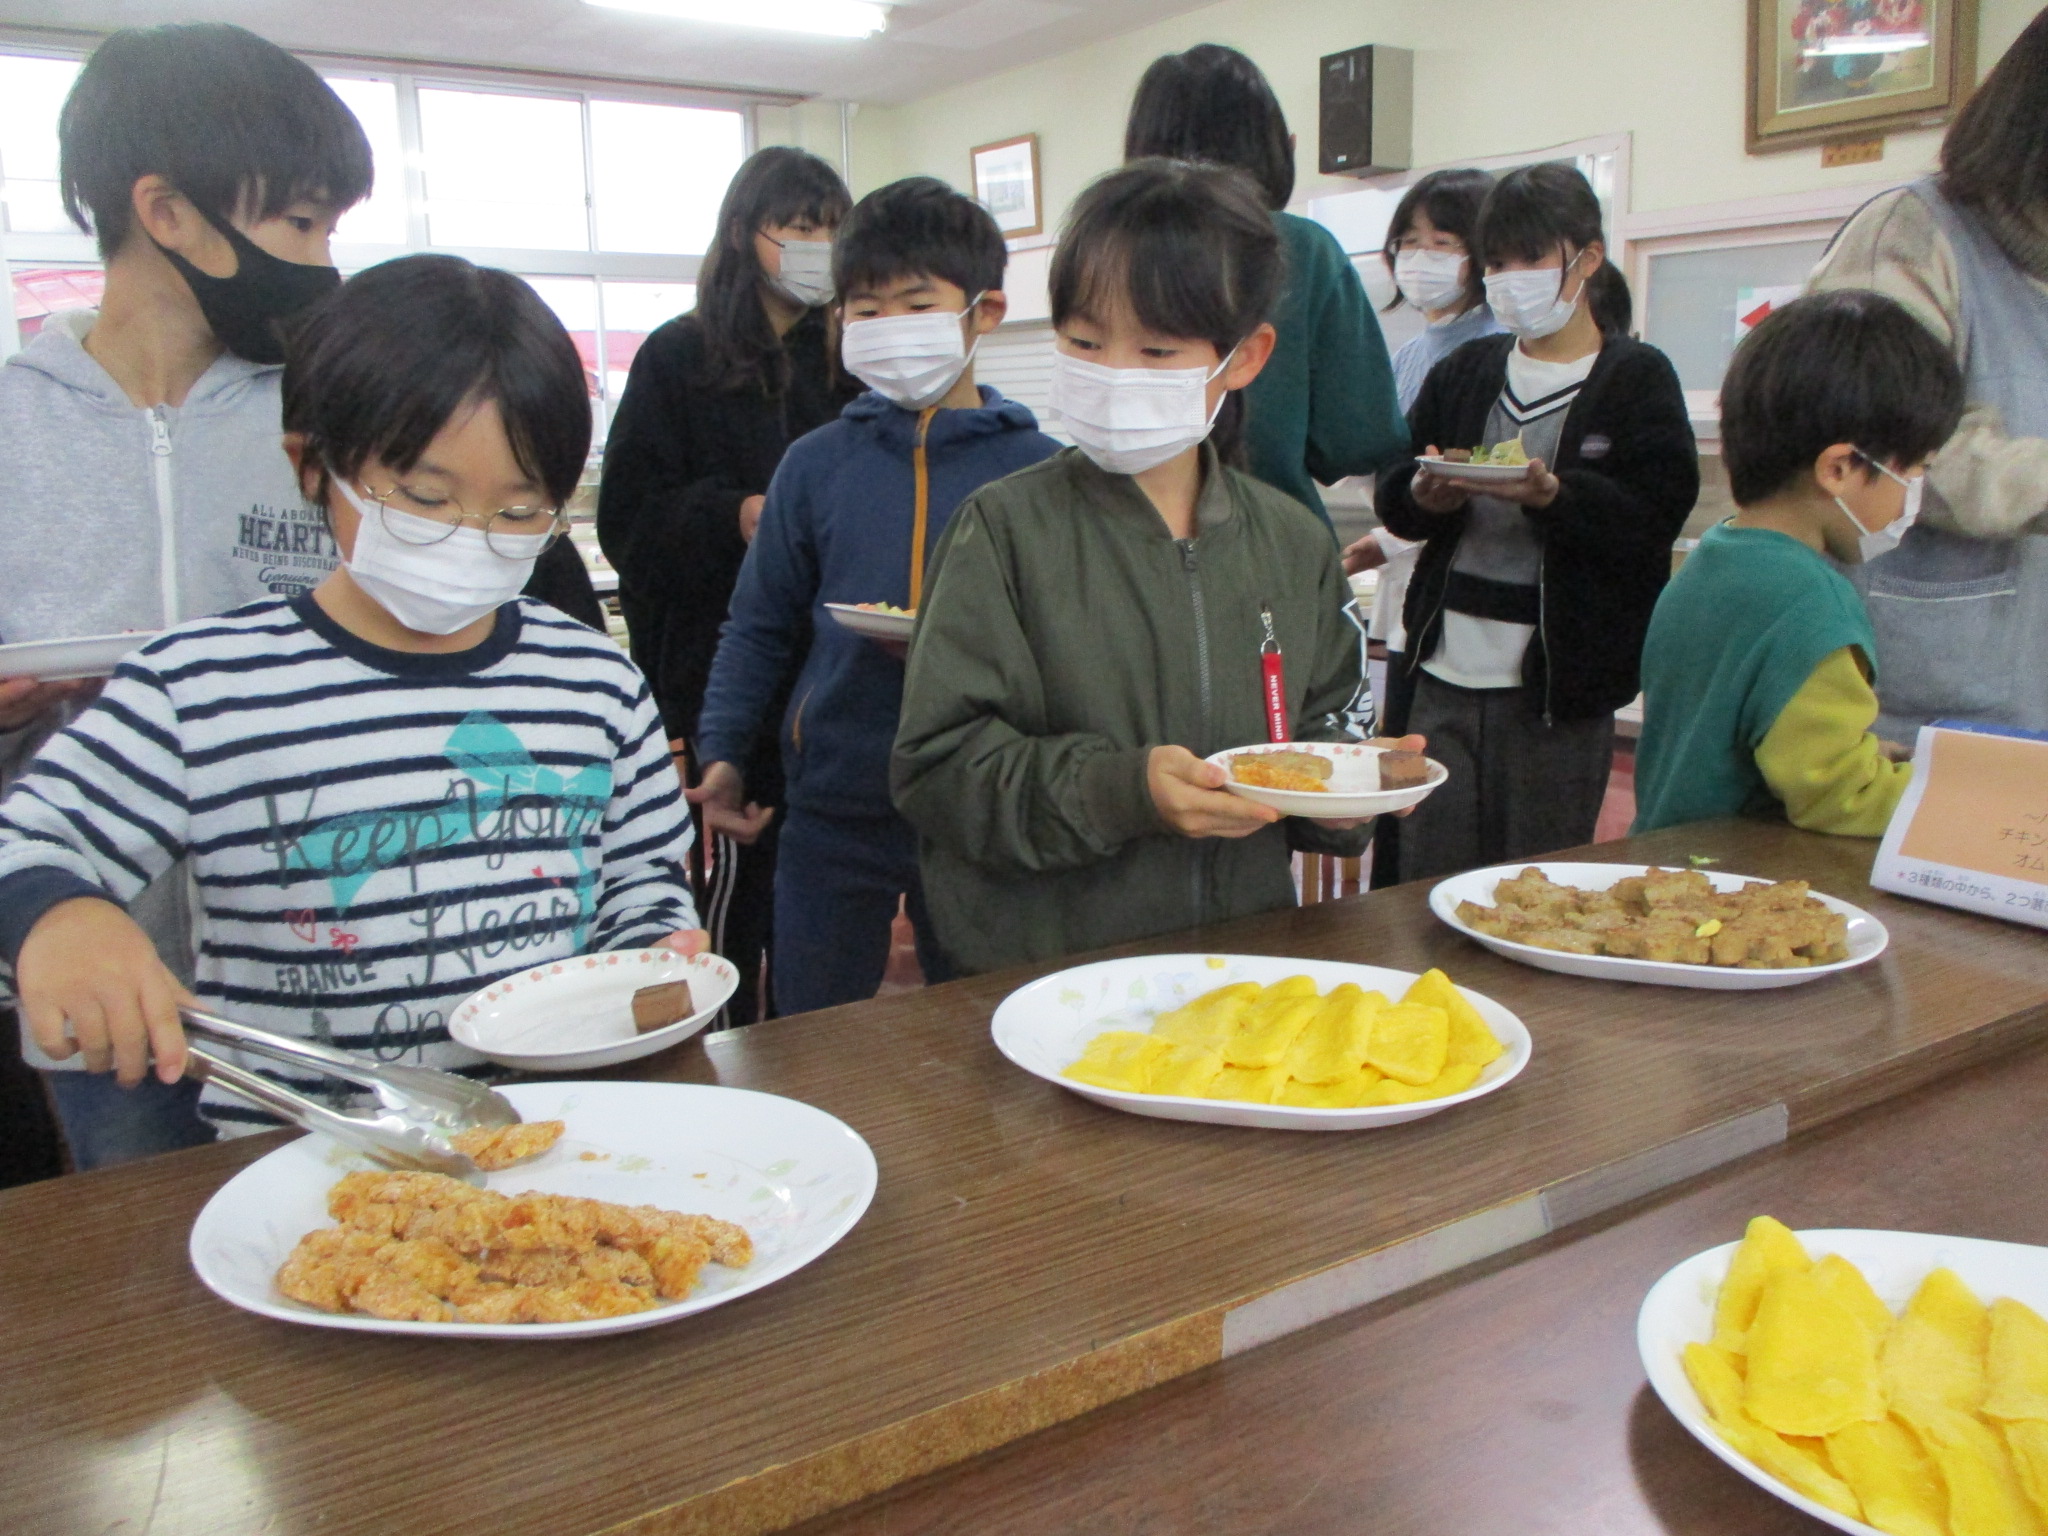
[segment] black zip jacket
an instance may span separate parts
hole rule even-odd
[[[1565,419],[1554,469],[1562,485],[1549,507],[1526,511],[1541,545],[1538,630],[1523,660],[1523,688],[1533,708],[1552,721],[1589,718],[1626,706],[1639,691],[1639,661],[1651,614],[1669,575],[1672,546],[1698,497],[1698,454],[1679,380],[1663,353],[1628,337],[1609,337]],[[1394,534],[1424,543],[1406,598],[1407,662],[1389,686],[1389,731],[1404,732],[1416,674],[1439,645],[1445,585],[1469,516],[1428,512],[1409,493],[1416,466],[1412,457],[1388,470],[1377,483],[1376,512]],[[1477,447],[1505,383],[1512,334],[1469,341],[1435,365],[1409,413],[1412,451]]]
[[[832,365],[823,310],[810,310],[784,335],[788,384],[783,391],[719,389],[709,382],[702,325],[694,312],[670,321],[652,333],[637,353],[607,440],[597,516],[599,542],[620,577],[620,597],[634,659],[645,673],[670,737],[693,738],[714,653],[746,549],[737,520],[742,500],[764,492],[789,443],[836,417],[862,386]],[[772,726],[763,733],[745,770],[751,795],[770,804],[780,800],[780,770]]]

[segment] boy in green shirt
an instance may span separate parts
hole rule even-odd
[[[1707,532],[1658,601],[1643,654],[1644,726],[1637,756],[1638,831],[1740,813],[1779,816],[1804,829],[1851,836],[1881,836],[1911,776],[1875,736],[1874,639],[1861,598],[1831,560],[1860,564],[1894,548],[1918,512],[1927,460],[1956,428],[1963,402],[1962,380],[1948,351],[1896,302],[1868,290],[1838,290],[1801,299],[1770,315],[1737,349],[1721,393],[1722,453],[1738,513]]]

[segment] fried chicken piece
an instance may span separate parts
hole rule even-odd
[[[1645,876],[1628,876],[1619,880],[1605,893],[1620,909],[1635,915],[1644,915],[1648,909],[1645,893],[1646,880]]]
[[[581,1278],[648,1288],[657,1286],[656,1274],[648,1258],[635,1251],[600,1245],[579,1255],[576,1261]]]
[[[478,1324],[509,1324],[525,1321],[520,1313],[528,1292],[525,1288],[501,1284],[479,1284],[452,1298],[459,1310],[461,1322]]]
[[[491,1198],[488,1192],[441,1174],[372,1170],[347,1173],[330,1191],[327,1204],[330,1217],[347,1224],[358,1225],[352,1214],[369,1205],[414,1206],[439,1209]]]
[[[374,1267],[349,1297],[350,1310],[392,1321],[443,1322],[452,1320],[453,1312],[449,1305],[417,1281],[391,1270]]]
[[[322,1228],[303,1236],[277,1272],[275,1283],[282,1294],[294,1300],[327,1312],[338,1313],[349,1311],[348,1299],[375,1269],[375,1252],[381,1245],[375,1237],[342,1228]]]
[[[1592,956],[1602,953],[1598,936],[1575,929],[1562,926],[1529,929],[1515,936],[1518,941],[1536,947],[1573,954]]]
[[[477,1261],[479,1279],[522,1287],[545,1287],[569,1284],[583,1277],[576,1254],[558,1249],[517,1250],[500,1249],[484,1252]]]
[[[474,1283],[478,1276],[478,1266],[438,1239],[393,1240],[381,1245],[373,1256],[377,1264],[393,1273],[414,1281],[438,1298],[447,1299],[455,1291]]]
[[[1503,938],[1510,937],[1512,929],[1516,926],[1514,916],[1504,909],[1479,905],[1469,900],[1461,900],[1456,909],[1456,918],[1476,932]]]
[[[1640,958],[1667,963],[1708,964],[1711,958],[1710,941],[1697,932],[1701,924],[1689,915],[1674,915],[1660,912],[1645,919],[1639,925],[1641,944]]]
[[[1495,904],[1504,909],[1511,907],[1533,914],[1554,917],[1574,909],[1575,889],[1555,884],[1539,869],[1532,866],[1524,869],[1520,876],[1498,882],[1493,893]]]
[[[450,1137],[450,1143],[455,1149],[468,1155],[483,1171],[498,1171],[539,1156],[553,1147],[565,1130],[565,1123],[559,1119],[497,1127],[476,1128]]]
[[[682,1299],[690,1294],[704,1265],[711,1258],[711,1250],[700,1238],[683,1234],[666,1234],[656,1238],[643,1249],[646,1262],[650,1265],[655,1286],[663,1298]]]
[[[626,1315],[653,1309],[657,1304],[655,1296],[647,1289],[598,1280],[581,1280],[565,1286],[526,1289],[522,1292],[516,1321],[532,1323],[573,1322]]]

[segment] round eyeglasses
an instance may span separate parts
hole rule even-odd
[[[534,558],[555,542],[569,527],[568,515],[562,508],[543,506],[506,506],[487,514],[470,512],[454,498],[400,484],[381,492],[364,485],[363,494],[378,506],[383,527],[397,541],[416,546],[430,546],[447,540],[463,525],[480,527],[492,552],[504,558],[518,560]],[[538,536],[546,541],[536,547],[528,541]]]

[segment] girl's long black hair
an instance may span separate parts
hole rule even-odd
[[[1144,158],[1101,177],[1084,190],[1070,211],[1051,265],[1049,283],[1052,318],[1056,328],[1077,314],[1099,319],[1126,307],[1141,325],[1166,337],[1207,340],[1223,358],[1270,318],[1284,282],[1286,257],[1259,188],[1246,173],[1219,165]],[[1227,463],[1241,460],[1242,408],[1236,391],[1224,403],[1211,438]]]
[[[1233,48],[1204,43],[1178,54],[1163,55],[1148,67],[1136,90],[1127,123],[1125,161],[1153,158],[1206,162],[1238,168],[1255,181],[1269,210],[1282,210],[1291,198],[1295,180],[1294,147],[1283,112],[1264,74],[1250,58]]]
[[[759,150],[742,165],[729,185],[719,211],[714,239],[698,276],[696,313],[702,326],[711,384],[716,388],[780,393],[786,384],[787,358],[767,316],[760,290],[764,277],[752,239],[761,228],[804,220],[836,228],[853,202],[838,172],[821,158],[797,148],[777,146]]]
[[[2044,10],[2029,23],[1969,99],[1945,137],[1941,152],[1941,189],[1954,202],[1992,215],[1993,233],[2014,222],[2035,232],[2048,231],[2048,10]]]
[[[1474,233],[1480,208],[1496,183],[1492,173],[1474,168],[1437,170],[1422,177],[1405,192],[1390,221],[1382,254],[1390,275],[1394,270],[1400,239],[1407,234],[1419,210],[1435,228],[1460,238],[1468,252],[1466,285],[1460,312],[1466,312],[1484,302],[1483,275],[1474,245]],[[1383,309],[1390,312],[1406,301],[1398,291]]]
[[[1501,178],[1482,206],[1471,244],[1472,255],[1484,267],[1509,259],[1539,260],[1562,248],[1568,259],[1595,241],[1606,245],[1600,206],[1591,186],[1575,167],[1563,162],[1547,162],[1515,169]],[[1605,336],[1627,335],[1632,321],[1632,300],[1626,280],[1613,262],[1604,260],[1600,268],[1586,278],[1586,302],[1595,321]]]

